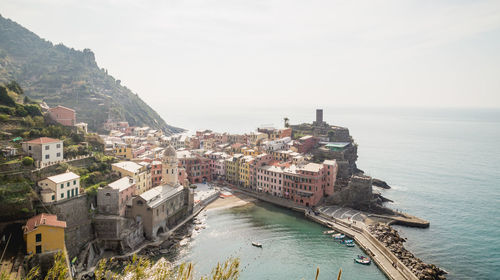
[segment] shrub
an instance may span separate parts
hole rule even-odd
[[[0,113],[2,113],[10,115],[14,115],[15,111],[15,108],[9,107],[4,105],[0,105]]]
[[[0,115],[0,121],[5,121],[9,120],[10,116],[9,115],[1,114]]]
[[[22,164],[25,166],[32,166],[34,162],[33,158],[32,158],[28,156],[24,157],[22,160]]]
[[[28,114],[28,112],[23,105],[19,104],[16,104],[15,107],[16,108],[15,111],[15,115],[21,117],[26,117]]]
[[[30,116],[41,116],[42,114],[40,107],[37,105],[24,105],[24,108]]]

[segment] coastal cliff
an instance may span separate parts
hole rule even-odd
[[[148,126],[155,129],[161,129],[168,135],[184,131],[184,130],[167,124],[158,114],[135,93],[126,87],[121,85],[121,81],[109,75],[106,69],[98,67],[94,54],[89,48],[81,51],[59,44],[55,45],[48,41],[43,39],[15,22],[0,15],[0,84],[15,80],[20,84],[29,98],[42,101],[51,106],[61,105],[72,108],[78,112],[78,121],[87,122],[90,130],[95,131],[101,128],[103,123],[109,118],[128,121],[131,126]]]

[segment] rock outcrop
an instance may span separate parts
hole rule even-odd
[[[373,182],[372,182],[374,186],[375,186],[386,189],[390,189],[391,187],[384,181],[379,179],[373,178]]]
[[[381,242],[405,265],[421,280],[444,280],[446,272],[433,264],[426,264],[420,259],[416,257],[404,247],[403,243],[407,241],[399,235],[399,233],[394,229],[387,225],[378,223],[368,227],[373,236]]]

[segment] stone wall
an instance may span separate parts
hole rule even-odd
[[[84,245],[94,239],[94,235],[89,210],[90,209],[86,194],[82,194],[77,197],[62,201],[51,205],[52,213],[56,214],[59,220],[66,221],[67,227],[65,231],[65,240],[68,253],[71,259],[72,258],[77,255]]]

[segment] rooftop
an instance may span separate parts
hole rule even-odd
[[[44,225],[56,227],[66,228],[66,222],[57,220],[57,216],[52,214],[49,214],[43,213],[29,219],[26,224],[24,228],[24,233],[27,233],[32,231],[41,225]]]
[[[182,191],[184,187],[180,185],[174,186],[176,187],[166,184],[165,185],[161,185],[149,190],[145,192],[138,196],[145,200],[149,207],[153,208],[165,201],[167,199],[173,196]]]
[[[43,137],[35,139],[25,142],[25,143],[32,144],[44,144],[53,143],[62,142],[62,140],[46,137]]]
[[[135,173],[139,171],[142,167],[142,166],[134,162],[130,161],[124,161],[120,162],[112,164],[112,166],[115,166],[122,169]]]
[[[55,183],[60,183],[76,179],[80,178],[80,176],[72,172],[66,172],[68,173],[57,174],[59,175],[52,176],[45,178]]]
[[[113,182],[109,184],[108,185],[108,186],[119,191],[120,192],[126,189],[135,184],[134,180],[131,178],[127,176]]]

